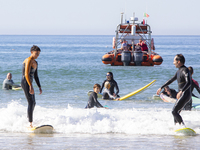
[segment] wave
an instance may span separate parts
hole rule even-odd
[[[127,109],[109,109],[97,108],[89,109],[73,108],[69,103],[67,108],[47,108],[36,105],[34,112],[34,126],[49,124],[53,126],[55,130],[55,133],[60,133],[69,134],[73,133],[90,134],[104,134],[108,133],[121,134],[126,134],[130,135],[134,134],[145,135],[175,135],[174,130],[181,127],[177,126],[174,126],[173,117],[171,113],[171,109],[161,108],[149,108],[147,109],[143,108],[135,109],[137,108]],[[12,101],[5,107],[0,109],[0,132],[28,132],[27,129],[28,125],[29,125],[27,117],[27,107],[22,105],[19,101]],[[187,126],[193,129],[198,133],[200,133],[199,125],[199,119],[200,111],[182,111],[181,114]]]

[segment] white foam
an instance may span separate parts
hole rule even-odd
[[[173,135],[174,133],[174,128],[173,117],[171,113],[171,109],[152,108],[146,109],[108,109],[100,108],[86,109],[74,108],[68,104],[68,108],[46,108],[36,105],[34,112],[34,121],[33,123],[35,126],[47,124],[53,125],[55,132],[62,133],[81,133],[97,134],[109,133],[136,134],[140,134]],[[0,109],[0,121],[1,119],[0,128],[0,132],[27,132],[28,123],[27,114],[27,106],[23,106],[19,101],[13,101],[7,105],[7,107]],[[183,111],[181,114],[184,120],[187,127],[193,128],[197,133],[200,132],[198,127],[200,118],[199,120],[200,112],[198,111]]]

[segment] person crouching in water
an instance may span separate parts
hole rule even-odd
[[[36,60],[39,56],[41,50],[40,49],[38,46],[33,45],[30,50],[31,52],[31,56],[25,59],[23,63],[22,72],[22,76],[21,85],[24,92],[27,100],[28,102],[28,117],[30,124],[31,129],[34,126],[32,125],[33,119],[33,111],[36,103],[35,102],[35,97],[33,85],[32,86],[33,78],[34,78],[36,82],[38,87],[39,87],[40,94],[42,94],[42,91],[40,83],[38,76],[37,67],[38,69],[38,64]]]
[[[97,95],[100,91],[101,86],[99,84],[95,84],[93,87],[93,91],[94,90],[89,97],[88,103],[87,104],[85,108],[87,109],[88,108],[93,108],[95,106],[98,108],[105,108],[98,102],[97,97]]]
[[[119,100],[119,98],[116,98],[118,97],[111,94],[109,88],[110,90],[110,85],[109,81],[106,81],[104,85],[105,89],[104,88],[102,99],[108,99],[113,100],[114,99]]]

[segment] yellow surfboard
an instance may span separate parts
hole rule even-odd
[[[155,80],[154,80],[145,86],[135,91],[133,91],[133,92],[126,95],[120,98],[119,101],[124,100],[140,92],[144,90],[157,81]]]
[[[29,131],[33,131],[35,133],[53,133],[53,126],[49,125],[41,125],[41,126],[30,128],[28,128]]]
[[[196,133],[193,129],[189,128],[182,128],[174,131],[177,132],[175,133],[182,134],[187,136],[191,136],[196,135]]]

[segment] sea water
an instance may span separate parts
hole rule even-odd
[[[0,149],[153,149],[196,149],[200,146],[199,142],[200,126],[200,112],[197,108],[190,111],[182,111],[181,115],[187,127],[194,129],[198,135],[190,136],[177,135],[173,132],[180,126],[174,126],[173,117],[171,113],[174,104],[153,99],[153,95],[155,95],[158,88],[174,75],[177,70],[173,64],[173,59],[176,54],[181,53],[186,57],[186,66],[192,66],[194,70],[193,78],[200,82],[200,50],[200,36],[153,36],[155,42],[156,52],[162,56],[164,61],[160,66],[149,67],[141,66],[112,66],[103,64],[101,58],[105,53],[112,50],[112,36],[35,36],[17,36],[5,35],[0,37],[0,87],[8,72],[12,73],[14,82],[20,85],[22,70],[22,64],[25,58],[30,57],[30,49],[33,44],[38,45],[41,49],[41,53],[37,60],[38,64],[38,73],[43,92],[40,96],[39,90],[35,82],[33,83],[36,97],[36,106],[34,112],[34,126],[49,124],[53,126],[55,130],[53,134],[34,134],[27,131],[29,125],[27,117],[27,101],[22,90],[15,91],[11,91],[0,90]],[[141,88],[155,79],[157,80],[155,84],[143,92],[123,101],[106,101],[99,99],[99,102],[103,105],[108,105],[110,109],[95,108],[91,109],[84,109],[88,100],[87,92],[93,89],[93,85],[97,83],[101,84],[106,78],[106,73],[110,71],[114,73],[114,78],[117,82],[120,90],[119,95],[122,96]],[[169,86],[177,90],[177,83],[176,81]],[[193,93],[199,96],[195,89]]]

